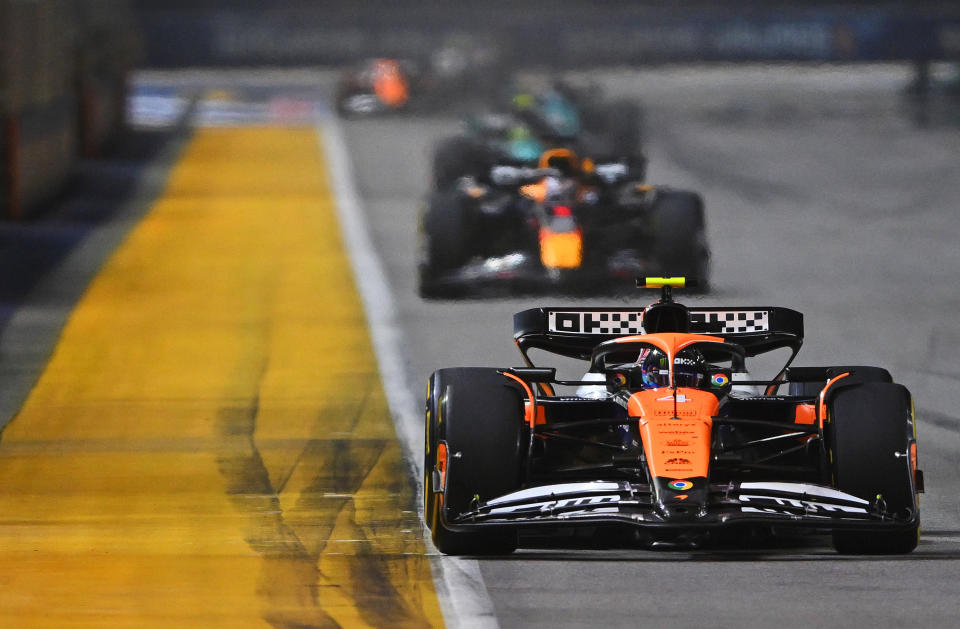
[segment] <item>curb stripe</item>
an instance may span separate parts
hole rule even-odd
[[[402,334],[393,297],[380,259],[375,253],[362,204],[355,188],[351,160],[339,121],[331,117],[317,120],[318,139],[326,155],[341,229],[368,321],[383,386],[396,428],[412,471],[415,475],[418,491],[422,494],[422,429],[417,399],[407,381],[402,349]],[[499,626],[477,561],[443,556],[433,546],[428,536],[424,536],[435,557],[432,563],[437,591],[446,622],[450,627],[494,628]],[[423,510],[422,500],[417,500],[418,509]],[[384,374],[394,374],[390,379],[383,378]]]

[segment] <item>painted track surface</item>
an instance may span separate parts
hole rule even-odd
[[[340,239],[320,143],[314,127],[274,127],[203,129],[192,137],[157,201],[108,260],[76,304],[42,373],[0,441],[0,562],[3,589],[0,624],[19,627],[220,626],[242,627],[435,626],[443,623],[418,528],[414,486],[389,417],[363,315]]]
[[[787,548],[699,553],[606,550],[522,551],[508,558],[478,560],[502,627],[587,625],[695,627],[724,624],[754,627],[847,625],[853,620],[877,626],[945,626],[960,616],[960,586],[954,576],[960,557],[960,450],[958,329],[952,316],[960,306],[960,229],[954,208],[960,195],[960,130],[954,121],[927,117],[900,95],[907,73],[887,66],[843,71],[814,69],[653,71],[611,73],[600,78],[611,93],[636,95],[648,106],[650,181],[693,187],[705,193],[716,291],[696,303],[785,305],[806,314],[807,342],[797,364],[882,364],[913,391],[918,407],[921,466],[927,474],[927,494],[921,499],[925,535],[917,552],[902,558],[838,557],[824,540]],[[561,297],[425,302],[415,296],[416,218],[426,189],[431,143],[457,128],[453,119],[395,119],[346,123],[359,190],[397,301],[409,362],[408,381],[418,392],[433,369],[451,366],[520,364],[511,337],[511,314],[528,306],[570,301]]]

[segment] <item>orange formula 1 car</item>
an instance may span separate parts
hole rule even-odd
[[[336,107],[339,114],[345,117],[363,117],[410,110],[431,111],[448,109],[452,106],[484,102],[493,96],[506,81],[506,68],[498,43],[482,38],[456,36],[448,38],[442,45],[417,59],[384,57],[363,60],[357,65],[346,70],[341,77],[336,92]]]
[[[496,554],[513,552],[526,539],[587,535],[613,528],[628,534],[624,538],[654,547],[692,548],[726,539],[751,539],[780,532],[832,534],[833,545],[840,553],[908,553],[917,546],[919,526],[917,493],[923,491],[923,476],[918,467],[911,394],[882,368],[859,366],[789,367],[803,340],[803,314],[783,307],[689,308],[671,300],[671,287],[685,284],[681,278],[645,278],[644,286],[662,288],[661,300],[645,308],[534,308],[514,315],[515,340],[528,366],[521,368],[457,368],[436,370],[427,387],[425,458],[425,517],[437,549],[448,554]],[[578,380],[558,380],[555,368],[536,368],[527,357],[532,348],[587,362],[586,374]],[[772,379],[751,379],[746,360],[778,350],[790,356]]]
[[[414,66],[408,62],[387,58],[378,58],[365,61],[359,68],[346,73],[341,79],[338,89],[336,100],[338,112],[345,116],[360,116],[399,110],[405,108],[409,103],[411,86],[416,80],[417,72]]]

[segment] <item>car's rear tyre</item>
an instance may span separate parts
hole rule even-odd
[[[909,453],[913,439],[913,420],[911,396],[904,386],[891,383],[868,382],[837,391],[832,398],[825,429],[834,484],[839,490],[870,501],[882,497],[888,512],[906,520],[916,514],[917,504]],[[841,531],[833,533],[833,546],[842,554],[901,554],[911,552],[918,544],[919,523],[900,531]]]
[[[434,150],[433,167],[433,181],[435,189],[442,190],[449,187],[459,178],[465,176],[479,176],[483,174],[484,161],[482,148],[469,137],[461,136],[454,136],[440,141]]]
[[[468,239],[470,234],[469,213],[460,194],[456,190],[433,193],[429,197],[426,211],[422,217],[421,230],[421,259],[419,265],[419,290],[422,297],[430,298],[448,296],[451,290],[442,284],[442,276],[447,272],[463,264],[469,257]]]
[[[451,519],[469,510],[475,499],[482,501],[519,489],[521,479],[521,463],[524,450],[523,399],[517,387],[507,378],[492,368],[458,368],[437,370],[429,379],[425,429],[424,496],[425,519],[431,531],[434,544],[445,555],[470,555],[509,554],[517,548],[517,531],[503,528],[465,532],[451,530],[444,525],[444,519]],[[440,494],[435,483],[439,476],[437,454],[442,445],[447,451],[445,485]]]
[[[700,289],[705,290],[709,283],[709,248],[707,242],[702,198],[694,192],[675,190],[659,190],[652,209],[655,226],[657,261],[660,269],[652,269],[666,276],[681,276],[696,279]]]

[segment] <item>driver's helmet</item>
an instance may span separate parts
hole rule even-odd
[[[700,388],[707,382],[707,363],[702,353],[695,349],[688,348],[677,353],[674,359],[674,379],[676,386],[681,387]]]
[[[639,383],[642,389],[649,389],[666,387],[670,386],[669,363],[667,355],[659,349],[647,349],[641,354],[639,362],[639,370],[640,374]],[[632,381],[637,382],[636,377]]]

